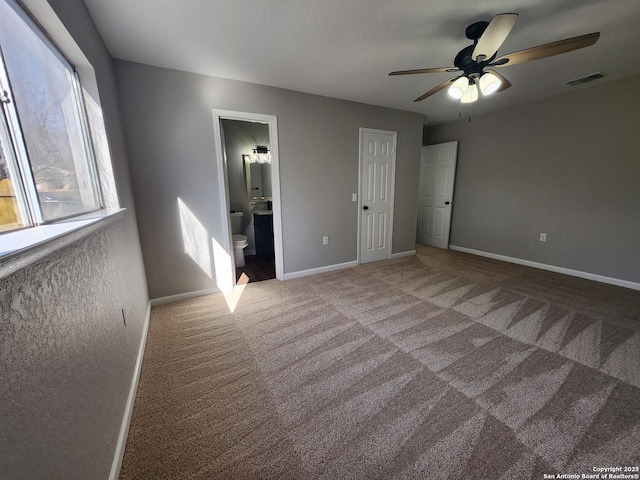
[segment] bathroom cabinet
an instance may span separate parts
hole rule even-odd
[[[273,215],[258,214],[254,213],[254,225],[255,239],[256,255],[268,256],[269,255],[274,255],[273,224]]]

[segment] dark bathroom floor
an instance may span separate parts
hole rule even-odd
[[[264,256],[252,255],[250,256],[245,256],[245,261],[246,265],[243,267],[236,267],[236,281],[238,281],[243,273],[249,278],[249,282],[256,282],[276,278],[275,271],[275,256]]]

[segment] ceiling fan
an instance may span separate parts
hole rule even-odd
[[[503,13],[495,16],[490,23],[482,21],[471,24],[465,31],[466,37],[474,42],[460,51],[455,58],[453,67],[429,68],[389,72],[389,76],[430,73],[461,72],[461,75],[445,81],[414,100],[418,102],[423,100],[447,87],[450,96],[464,103],[470,103],[478,100],[478,89],[485,95],[510,88],[511,84],[504,76],[487,67],[501,67],[519,64],[568,52],[593,45],[600,36],[599,32],[570,38],[503,55],[497,58],[497,51],[510,33],[518,18],[518,13]]]

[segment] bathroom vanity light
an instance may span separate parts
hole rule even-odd
[[[268,147],[264,146],[257,146],[253,150],[253,152],[250,157],[250,162],[253,163],[261,163],[259,164],[271,163],[271,155]]]

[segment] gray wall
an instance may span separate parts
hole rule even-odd
[[[425,145],[459,140],[458,160],[450,244],[640,283],[640,136],[638,132],[640,103],[637,93],[640,77],[633,77],[571,92],[563,95],[474,118],[426,128],[424,132]],[[539,242],[540,232],[548,233],[547,243]]]
[[[253,149],[258,145],[270,147],[269,138],[269,128],[267,124],[224,119],[222,121],[224,132],[224,142],[226,150],[228,179],[230,210],[243,211],[243,232],[248,238],[248,245],[244,252],[255,251],[255,235],[253,225],[251,209],[244,170],[244,163],[242,155],[251,154]]]
[[[57,252],[44,260],[0,280],[0,474],[1,478],[93,479],[108,478],[133,372],[148,300],[115,91],[111,60],[81,0],[50,0],[51,5],[95,68],[106,125],[106,132],[113,160],[113,168],[120,204],[127,209],[124,219],[73,245]],[[128,323],[124,327],[120,310],[123,305],[128,309]]]
[[[268,87],[121,61],[115,61],[116,74],[139,217],[139,225],[150,295],[154,298],[215,287],[215,283],[185,254],[178,218],[177,198],[181,198],[203,225],[214,240],[220,236],[219,226],[222,213],[217,189],[216,164],[213,141],[213,108],[273,115],[278,119],[283,228],[284,268],[286,273],[357,260],[357,203],[351,202],[351,195],[358,191],[359,126],[398,131],[396,197],[394,220],[393,253],[414,250],[417,185],[422,128],[422,115]],[[322,246],[322,235],[329,235],[329,245]]]

